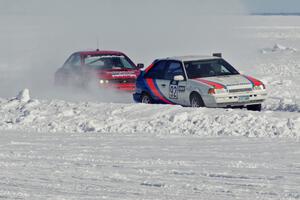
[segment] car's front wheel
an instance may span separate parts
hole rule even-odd
[[[249,105],[247,106],[247,110],[254,111],[261,111],[262,107],[262,105],[260,104],[256,104],[254,105]]]
[[[190,97],[190,103],[191,107],[204,107],[204,103],[201,97],[198,93],[192,93]]]
[[[152,104],[152,100],[151,96],[146,93],[143,93],[141,99],[141,103],[148,104]]]

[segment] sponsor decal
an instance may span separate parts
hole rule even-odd
[[[136,75],[132,74],[119,74],[117,75],[112,75],[113,78],[126,77],[136,78]]]
[[[239,83],[237,84],[227,84],[227,86],[234,86],[245,85],[249,85],[249,83]]]
[[[129,77],[136,78],[136,74],[133,72],[127,72],[118,71],[114,72],[107,72],[107,73],[112,75],[112,77],[116,78],[125,77]]]
[[[179,92],[185,92],[185,86],[179,86],[179,90],[178,88]]]
[[[178,99],[178,87],[179,89],[178,85],[178,81],[172,81],[170,82],[169,91],[169,98],[172,99]]]

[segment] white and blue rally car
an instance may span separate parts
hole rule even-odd
[[[141,72],[136,82],[136,91],[133,95],[134,101],[144,103],[153,103],[176,104],[184,106],[199,107],[247,107],[248,110],[260,111],[262,102],[266,99],[267,94],[265,86],[262,82],[254,78],[240,74],[238,71],[222,58],[221,54],[213,54],[213,56],[192,56],[172,57],[156,60],[145,70]]]

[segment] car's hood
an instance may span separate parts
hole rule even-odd
[[[226,76],[220,76],[208,77],[196,79],[194,80],[200,81],[209,85],[216,86],[214,85],[219,85],[219,87],[222,87],[230,89],[231,88],[249,88],[253,86],[253,84],[246,76],[242,75],[228,75]]]
[[[140,70],[122,69],[113,69],[109,70],[98,70],[96,71],[98,78],[110,80],[113,79],[136,79],[140,72]]]

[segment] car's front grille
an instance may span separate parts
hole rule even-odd
[[[109,83],[121,84],[134,83],[137,81],[134,79],[111,79],[113,80],[109,80]]]
[[[265,100],[249,100],[251,101],[243,102],[234,102],[220,103],[216,104],[220,107],[224,107],[233,106],[245,105],[254,104],[256,103],[259,104],[263,102]]]
[[[229,90],[229,93],[233,93],[246,92],[252,91],[252,88],[244,88],[240,89],[233,89]]]

